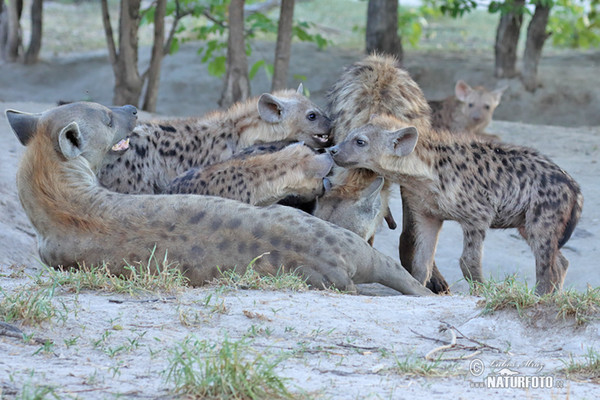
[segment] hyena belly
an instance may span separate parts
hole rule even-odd
[[[167,192],[171,194],[178,193],[213,195],[241,201],[249,204],[262,206],[275,203],[289,196],[294,196],[305,201],[310,201],[323,194],[325,190],[324,180],[333,165],[332,157],[327,153],[320,154],[301,143],[288,145],[280,150],[269,152],[278,145],[266,146],[262,145],[256,150],[246,150],[229,160],[200,169],[192,169],[176,178],[168,187]]]

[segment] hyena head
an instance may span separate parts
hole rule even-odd
[[[380,193],[384,183],[384,178],[378,176],[372,183],[362,190],[351,193],[340,193],[334,185],[333,189],[325,200],[317,198],[317,204],[314,213],[316,217],[333,223],[357,234],[368,241],[375,233],[378,223],[374,223],[378,218],[382,205],[382,201]]]
[[[315,148],[323,148],[332,145],[331,126],[331,120],[326,116],[322,110],[304,96],[302,92],[303,88],[301,83],[297,91],[289,90],[278,91],[272,94],[266,93],[260,96],[258,103],[258,111],[261,119],[269,123],[274,125],[274,129],[281,130],[287,134],[283,137],[279,138],[283,140],[290,140],[303,141],[309,146]]]
[[[503,93],[507,87],[504,87],[490,91],[482,86],[471,87],[465,82],[461,80],[456,82],[455,93],[456,98],[462,102],[462,112],[468,124],[465,128],[478,130],[486,127],[491,122],[494,111],[499,104]]]
[[[95,171],[99,168],[106,153],[112,149],[116,151],[125,151],[128,146],[127,137],[136,126],[137,116],[137,109],[130,105],[119,107],[109,108],[96,103],[86,102],[78,102],[57,107],[43,113],[32,114],[11,110],[6,111],[8,122],[22,144],[27,146],[37,133],[44,135],[50,140],[58,154],[63,160],[70,160],[80,156],[87,160],[91,169]]]
[[[284,149],[280,151],[282,157],[290,160],[294,160],[296,167],[291,170],[288,176],[282,177],[289,192],[293,192],[295,197],[300,200],[309,201],[323,195],[330,186],[329,180],[326,178],[334,164],[330,154],[328,153],[318,153],[309,147],[300,142],[288,146]]]
[[[336,164],[348,168],[362,168],[383,174],[388,165],[392,165],[394,159],[406,156],[414,151],[418,137],[417,129],[412,126],[406,126],[393,117],[374,115],[369,123],[351,131],[343,142],[329,149]]]

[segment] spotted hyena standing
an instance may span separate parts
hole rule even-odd
[[[347,132],[367,123],[373,113],[391,113],[399,118],[420,126],[430,126],[430,110],[422,91],[406,71],[400,68],[397,59],[391,56],[371,55],[347,68],[328,93],[328,114],[333,120],[332,133],[334,142],[338,143],[344,140]],[[342,192],[333,192],[321,199],[320,204],[329,208],[342,205],[344,197],[354,198],[377,179],[377,175],[368,170],[354,171],[336,171],[332,181],[335,186],[347,188]],[[377,218],[361,228],[360,236],[374,231],[384,217],[392,228],[396,226],[387,210],[390,190],[389,184],[385,183],[381,191],[381,212],[377,213]],[[357,211],[351,206],[347,212],[347,219],[353,218],[352,214]],[[319,207],[314,215],[320,215]],[[372,242],[373,236],[367,238]]]
[[[171,194],[180,193],[211,195],[233,199],[250,204],[263,206],[275,203],[289,196],[293,196],[310,201],[323,194],[325,190],[324,180],[333,165],[333,161],[328,153],[319,154],[302,142],[289,144],[281,149],[274,151],[268,146],[263,150],[258,149],[250,153],[246,151],[228,160],[205,167],[192,169],[177,177],[168,187],[166,192]]]
[[[330,150],[336,163],[351,168],[366,168],[402,184],[406,198],[411,201],[415,219],[416,247],[411,270],[416,279],[424,284],[432,274],[433,259],[439,232],[444,220],[456,220],[463,229],[463,252],[459,263],[465,277],[478,281],[483,281],[481,262],[483,241],[488,228],[517,228],[531,247],[536,259],[536,292],[547,293],[562,287],[569,263],[559,250],[569,239],[580,217],[583,199],[579,186],[568,174],[550,160],[533,149],[452,136],[444,132],[428,132],[419,136],[416,128],[392,116],[375,116],[368,124],[351,132],[344,141]]]
[[[313,147],[327,147],[330,143],[330,121],[320,109],[299,92],[286,90],[260,96],[234,105],[226,111],[218,111],[201,118],[194,118],[145,122],[139,123],[130,139],[130,150],[118,157],[107,157],[98,175],[101,184],[112,190],[123,193],[137,194],[162,193],[173,179],[191,168],[202,167],[226,160],[242,149],[257,143],[284,140],[301,140]]]
[[[433,100],[429,102],[432,112],[432,126],[437,129],[445,129],[455,133],[460,133],[475,134],[487,139],[498,139],[495,135],[491,135],[484,132],[485,128],[488,126],[492,119],[494,111],[500,103],[501,97],[506,87],[499,88],[491,91],[482,86],[471,87],[465,82],[459,79],[455,86],[455,96],[450,96],[443,100]]]
[[[328,114],[333,120],[332,133],[334,142],[339,143],[344,140],[348,132],[367,123],[373,114],[388,114],[413,125],[425,128],[424,132],[428,132],[431,125],[431,113],[430,108],[421,89],[405,70],[401,68],[395,57],[382,55],[371,55],[347,68],[328,93]],[[385,216],[389,227],[394,228],[395,224],[388,207],[391,182],[386,181],[381,191],[380,210],[373,219],[369,219],[370,209],[353,205],[352,199],[362,202],[361,195],[370,193],[367,189],[378,177],[377,173],[364,169],[341,170],[334,169],[334,175],[331,180],[334,189],[327,193],[319,200],[315,215],[324,218],[335,214],[338,219],[348,221],[349,226],[353,226],[356,233],[368,240],[372,243],[375,231]],[[405,197],[401,187],[403,218],[399,254],[403,266],[410,270],[415,243],[413,231],[414,220],[411,210],[411,205]],[[434,267],[434,274],[428,286],[436,293],[448,292],[448,284]]]

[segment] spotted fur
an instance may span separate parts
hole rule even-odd
[[[333,164],[331,157],[328,153],[319,154],[309,147],[301,143],[292,143],[281,149],[270,151],[275,145],[261,145],[254,151],[246,150],[228,160],[199,169],[192,169],[177,177],[167,188],[167,193],[173,194],[178,193],[213,195],[241,201],[248,204],[264,206],[278,202],[288,196],[295,196],[310,201],[323,194],[325,189],[323,180],[329,172]]]
[[[79,267],[105,264],[111,273],[128,275],[126,266],[148,261],[151,252],[159,260],[178,266],[192,285],[201,285],[219,275],[219,271],[237,269],[241,274],[254,259],[254,266],[260,274],[274,274],[280,271],[298,271],[314,288],[333,287],[343,290],[355,291],[355,283],[379,282],[407,294],[426,295],[430,293],[405,271],[400,264],[373,249],[357,235],[300,211],[276,205],[260,208],[223,198],[192,195],[128,195],[114,192],[100,186],[95,174],[107,153],[117,141],[129,133],[135,124],[135,108],[130,106],[112,110],[94,103],[75,103],[54,108],[38,115],[7,111],[7,118],[13,130],[26,148],[18,170],[17,183],[19,198],[36,232],[41,260],[49,266]],[[151,261],[147,267],[156,268]]]
[[[570,237],[581,214],[583,199],[579,186],[573,178],[546,157],[529,148],[457,137],[445,132],[430,132],[419,135],[416,128],[391,116],[378,116],[368,124],[351,132],[345,141],[330,150],[336,163],[351,168],[367,168],[401,184],[413,208],[415,217],[416,247],[412,267],[413,276],[422,283],[426,283],[432,274],[433,260],[438,237],[443,221],[452,220],[459,222],[463,229],[464,239],[460,265],[465,277],[477,281],[483,281],[481,261],[483,241],[489,228],[517,228],[531,247],[536,259],[536,291],[542,294],[561,289],[569,263],[559,250]]]
[[[348,67],[332,88],[328,94],[328,113],[333,119],[332,133],[336,144],[342,142],[349,132],[367,123],[374,114],[388,114],[417,126],[427,128],[431,127],[431,112],[429,106],[421,89],[394,57],[374,54]],[[367,170],[339,170],[334,168],[335,174],[331,181],[334,189],[320,199],[314,215],[325,218],[329,215],[336,215],[338,219],[348,221],[347,224],[354,227],[356,233],[373,243],[373,234],[384,218],[391,229],[395,228],[395,222],[388,206],[391,187],[391,183],[386,180],[381,191],[380,212],[376,213],[374,218],[370,218],[371,212],[360,214],[366,208],[353,205],[351,199],[362,202],[361,197],[369,186],[378,178],[377,174]],[[414,246],[413,223],[410,206],[402,194],[403,214],[402,232],[399,251],[403,266],[409,270]],[[448,292],[448,285],[435,267],[433,278],[429,285],[436,293]],[[330,211],[337,208],[335,212]]]
[[[330,121],[319,108],[301,94],[291,90],[284,90],[272,94],[266,94],[232,106],[229,110],[212,112],[205,117],[169,120],[160,120],[140,123],[130,138],[130,150],[116,159],[107,159],[98,175],[101,184],[110,189],[118,192],[135,194],[146,193],[163,193],[170,182],[179,175],[192,168],[199,168],[226,160],[242,149],[257,143],[284,140],[301,140],[313,147],[324,147],[330,144]]]

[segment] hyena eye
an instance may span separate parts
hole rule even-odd
[[[366,145],[366,141],[362,139],[356,139],[356,145],[360,147],[364,147]]]
[[[315,121],[317,117],[317,114],[313,112],[310,113],[306,115],[308,116],[306,116],[309,121]]]
[[[490,105],[487,105],[487,104],[483,107],[487,110],[490,110]]]
[[[111,128],[113,127],[113,115],[111,112],[109,115],[109,120],[107,124],[108,127]]]
[[[474,106],[474,103],[468,103],[468,107],[471,108]]]

